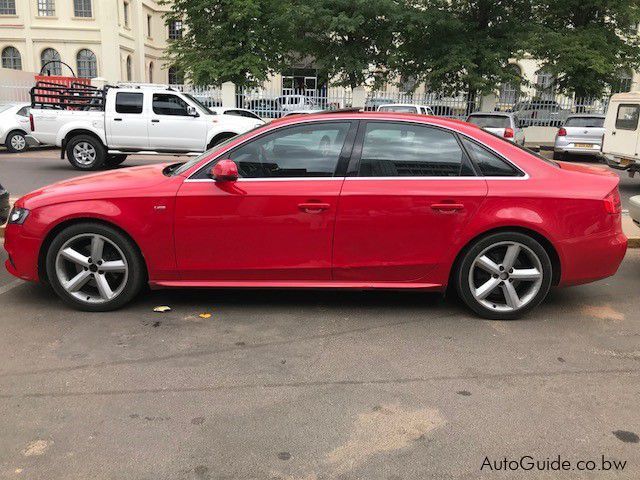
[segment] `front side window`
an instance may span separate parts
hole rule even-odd
[[[507,162],[497,156],[486,149],[466,138],[462,136],[462,141],[469,154],[484,176],[501,177],[511,177],[522,176],[521,172]]]
[[[97,60],[95,54],[91,50],[83,49],[78,52],[77,57],[77,65],[78,77],[83,78],[93,78],[97,77]]]
[[[48,75],[62,75],[62,70],[61,59],[60,55],[57,50],[51,48],[47,48],[42,51],[41,56],[41,68],[45,69],[44,73]]]
[[[640,111],[640,105],[634,104],[621,104],[618,108],[615,126],[617,129],[626,130],[630,130],[635,131],[638,126],[638,122]]]
[[[170,40],[176,40],[181,38],[182,36],[182,21],[180,20],[171,20],[168,27],[169,29],[168,35]]]
[[[187,103],[178,96],[170,94],[153,94],[152,108],[154,113],[160,115],[183,116],[188,116],[187,107]]]
[[[38,14],[40,16],[55,16],[55,0],[37,0]]]
[[[143,94],[139,93],[119,92],[116,96],[116,113],[134,114],[138,114],[142,113],[143,107]]]
[[[92,17],[92,3],[91,5],[92,0],[74,0],[74,13],[75,17],[79,17],[88,18]]]
[[[14,47],[5,47],[2,51],[1,56],[1,60],[2,68],[12,69],[17,70],[22,70],[21,56],[18,50]]]
[[[358,176],[363,177],[394,176],[399,177],[446,177],[469,176],[474,174],[462,149],[453,133],[436,128],[406,123],[368,122],[365,130]]]
[[[240,176],[244,178],[282,178],[311,177],[330,177],[334,176],[347,134],[351,126],[349,122],[298,125],[267,134],[240,147],[234,151],[229,158],[237,164]]]
[[[16,11],[15,0],[0,0],[0,15],[16,15]]]

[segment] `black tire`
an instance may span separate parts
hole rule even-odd
[[[220,134],[213,138],[211,142],[209,143],[208,148],[211,148],[227,140],[236,136],[237,134],[229,132],[228,133],[224,133]]]
[[[24,133],[20,131],[13,131],[7,135],[5,142],[5,146],[9,152],[13,153],[17,153],[24,152],[27,148],[27,146]],[[16,140],[19,140],[20,138],[19,145],[16,145]]]
[[[126,154],[108,154],[105,160],[105,165],[110,168],[116,167],[117,166],[121,164],[126,160],[127,156]]]
[[[511,320],[519,318],[542,302],[548,293],[552,283],[553,271],[551,260],[545,248],[534,238],[519,232],[500,232],[482,237],[473,243],[466,251],[458,264],[457,269],[454,273],[455,285],[459,296],[468,307],[481,317],[494,320]],[[525,247],[525,255],[534,254],[539,261],[542,271],[542,278],[539,289],[522,307],[509,311],[500,311],[499,300],[490,308],[477,299],[471,291],[470,278],[471,269],[477,257],[491,247],[498,249],[506,242],[515,242]],[[509,286],[505,284],[508,280],[516,289],[522,286],[525,290],[531,285],[527,282],[515,283],[510,279],[495,278],[506,285],[500,287],[500,291]],[[491,297],[487,295],[488,303],[492,303]],[[495,295],[506,295],[499,292]]]
[[[566,154],[563,152],[555,152],[554,150],[553,155],[553,159],[555,160],[562,161],[566,160]]]
[[[66,144],[66,155],[69,162],[76,169],[85,171],[90,170],[98,170],[104,167],[106,156],[106,151],[100,140],[90,135],[85,135],[83,134],[72,137]],[[82,144],[89,145],[95,153],[92,159],[85,160],[80,157],[76,158],[74,150],[77,146]]]
[[[46,256],[46,271],[49,282],[56,294],[67,304],[78,310],[98,312],[115,310],[130,302],[140,291],[146,281],[146,267],[142,257],[137,247],[127,236],[115,229],[105,225],[97,223],[88,222],[69,226],[58,233],[49,246]],[[56,273],[56,258],[59,251],[67,241],[80,235],[95,234],[104,237],[115,244],[124,255],[128,269],[128,277],[121,282],[125,285],[116,296],[110,300],[99,303],[92,303],[80,300],[67,291],[62,285]],[[87,284],[91,289],[91,282],[95,282],[92,276]]]

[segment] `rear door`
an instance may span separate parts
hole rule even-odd
[[[362,121],[360,127],[349,171],[341,192],[335,231],[334,246],[333,279],[337,281],[380,282],[429,282],[433,268],[446,264],[454,243],[487,194],[487,185],[484,179],[476,176],[457,136],[451,131],[438,127],[406,122]]]
[[[144,149],[149,147],[148,126],[148,115],[144,108],[144,97],[142,92],[122,92],[118,91],[115,95],[110,95],[105,114],[107,142],[109,147],[118,148]]]
[[[609,111],[605,120],[605,134],[604,143],[602,149],[603,153],[611,154],[633,158],[637,155],[638,131],[640,112],[640,104],[625,102],[621,103],[612,103],[609,107]]]

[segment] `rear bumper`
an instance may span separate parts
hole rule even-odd
[[[572,144],[564,145],[560,145],[556,144],[554,147],[554,152],[559,153],[569,153],[583,155],[597,156],[601,156],[601,144],[594,144],[594,148],[577,148]]]

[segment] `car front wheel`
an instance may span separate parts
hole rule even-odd
[[[133,299],[140,290],[145,280],[145,267],[137,248],[129,238],[122,233],[110,227],[96,223],[82,223],[65,228],[54,238],[47,252],[46,261],[47,276],[52,287],[58,296],[68,304],[78,309],[88,311],[107,311],[117,309]]]
[[[552,282],[552,265],[548,254],[542,245],[532,237],[518,232],[500,232],[480,239],[474,243],[464,255],[456,273],[456,287],[461,298],[468,307],[484,318],[499,320],[509,320],[518,318],[536,306],[546,297]]]

